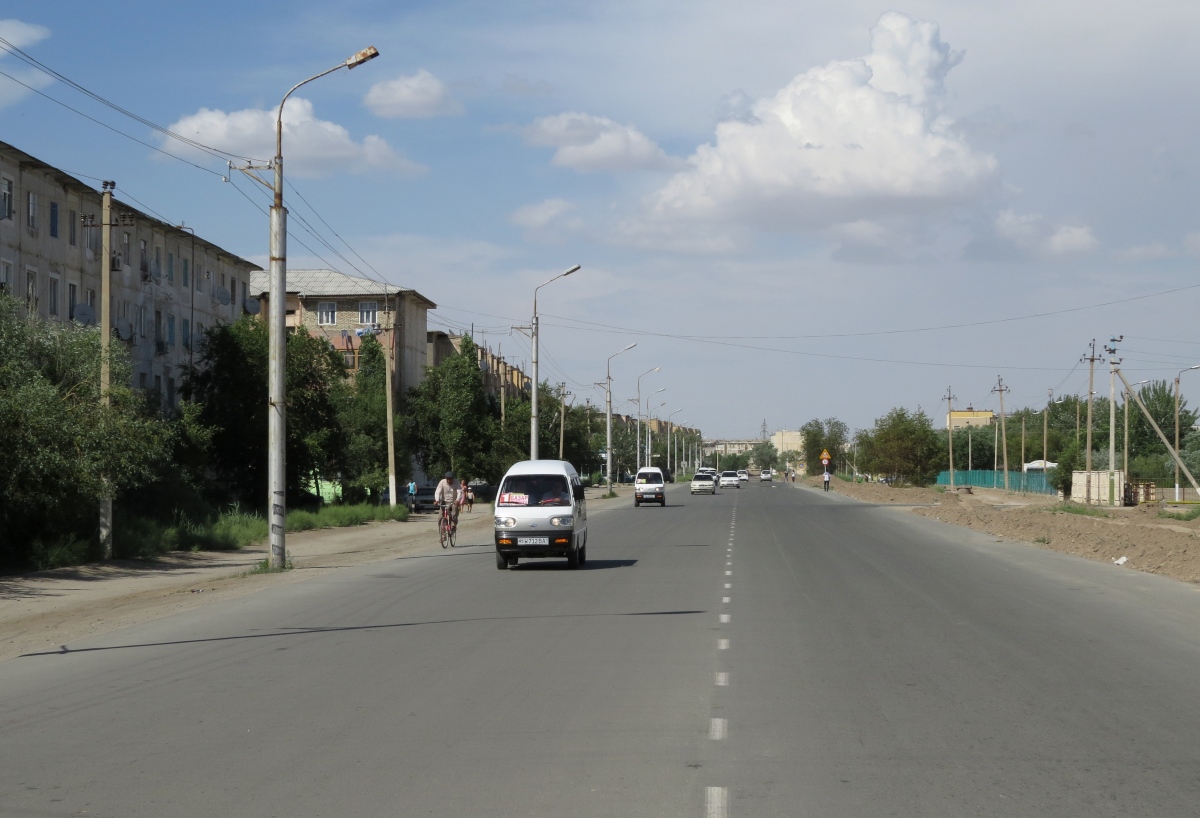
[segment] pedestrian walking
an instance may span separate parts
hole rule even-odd
[[[830,489],[831,473],[826,470],[823,474],[823,479],[824,491],[828,492]]]

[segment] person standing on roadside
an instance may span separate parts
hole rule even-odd
[[[410,512],[415,511],[415,500],[417,489],[417,485],[414,478],[410,480],[407,486],[407,506]]]
[[[823,473],[823,479],[824,491],[828,492],[830,490],[831,474],[828,470]]]

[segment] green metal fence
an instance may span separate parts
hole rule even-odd
[[[1047,474],[1040,472],[1008,471],[1009,490],[1019,492],[1052,495],[1059,493],[1047,481]],[[1005,475],[1004,471],[982,470],[954,470],[954,480],[956,485],[1001,489],[1005,489]],[[940,472],[935,484],[949,486],[949,470]]]

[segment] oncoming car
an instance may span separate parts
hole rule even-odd
[[[771,482],[773,478],[772,470],[768,469],[763,469],[760,474],[760,481],[765,482]]]
[[[690,484],[690,492],[694,495],[698,493],[707,493],[715,495],[717,486],[717,479],[714,475],[706,473],[698,473],[693,478]]]
[[[740,479],[736,471],[722,471],[719,480],[719,486],[722,488],[740,488]]]
[[[496,499],[494,528],[497,569],[515,568],[521,558],[565,557],[569,568],[574,569],[586,562],[587,528],[587,514],[583,487],[578,474],[570,463],[563,461],[539,460],[515,463],[506,473],[498,488]]]
[[[643,502],[656,503],[665,507],[666,503],[665,492],[665,479],[661,469],[647,466],[639,470],[635,479],[634,492],[635,507],[640,506]]]
[[[744,469],[740,470],[736,470],[739,478],[741,482],[749,482],[749,472]]]

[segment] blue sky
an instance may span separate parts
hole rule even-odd
[[[577,3],[441,2],[108,3],[103,8],[23,3],[7,6],[0,35],[50,67],[145,119],[231,153],[268,159],[274,108],[288,87],[373,43],[382,56],[304,87],[284,114],[286,176],[330,228],[293,194],[289,266],[325,266],[300,240],[345,272],[357,272],[300,229],[301,214],[331,243],[334,229],[374,268],[341,251],[371,275],[418,290],[439,304],[432,326],[475,329],[512,360],[528,360],[528,341],[508,328],[529,319],[533,287],[578,262],[582,271],[541,291],[544,375],[599,405],[605,357],[635,340],[639,347],[614,360],[615,404],[634,396],[636,375],[652,367],[668,411],[714,436],[747,436],[834,415],[859,428],[898,404],[936,413],[948,385],[963,404],[996,409],[996,377],[1013,388],[1007,406],[1040,405],[1048,389],[1083,394],[1087,371],[1076,363],[1091,339],[1120,335],[1129,380],[1169,377],[1200,360],[1200,214],[1197,143],[1200,4],[1167,0],[1145,4],[1051,0],[985,4],[660,1]],[[0,138],[67,171],[117,180],[120,193],[250,259],[266,258],[267,228],[255,183],[3,55],[0,70],[124,133],[200,165],[199,170],[114,133],[0,77]],[[1184,376],[1184,391],[1200,395],[1200,372]]]

